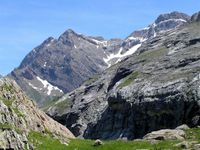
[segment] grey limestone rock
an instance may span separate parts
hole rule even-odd
[[[48,108],[47,113],[55,119],[65,125],[77,136],[85,138],[100,139],[132,139],[141,138],[148,133],[154,131],[162,129],[173,129],[182,124],[186,124],[190,127],[198,126],[200,123],[200,91],[199,87],[200,83],[200,53],[199,49],[200,45],[200,26],[195,23],[190,23],[162,33],[146,41],[134,54],[115,65],[102,72],[102,74],[95,76],[80,86],[80,87],[64,96]],[[68,104],[67,107],[60,107],[61,104]]]

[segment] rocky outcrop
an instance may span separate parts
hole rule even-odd
[[[37,102],[39,106],[44,107],[48,106],[51,102],[65,93],[73,90],[78,87],[86,80],[93,75],[100,73],[109,67],[116,63],[121,61],[127,57],[135,52],[145,41],[158,35],[163,32],[170,30],[187,23],[189,16],[182,13],[176,12],[172,12],[174,13],[164,14],[159,16],[153,24],[144,29],[134,32],[124,40],[117,39],[113,39],[107,40],[101,37],[94,37],[82,35],[77,33],[70,29],[65,32],[57,39],[51,37],[46,40],[40,45],[32,50],[24,59],[18,68],[12,71],[9,76],[14,79],[25,92],[31,98]]]
[[[191,21],[194,22],[199,22],[200,20],[200,12],[195,13],[193,16],[192,14]]]
[[[172,30],[167,31],[159,34],[157,36],[146,41],[134,54],[106,70],[100,75],[94,77],[87,81],[79,88],[67,94],[47,109],[48,114],[52,116],[58,121],[67,126],[76,136],[95,139],[114,139],[121,138],[130,139],[141,138],[148,133],[156,130],[165,129],[173,129],[182,124],[188,124],[191,128],[200,124],[200,96],[199,92],[200,78],[200,53],[199,49],[200,45],[200,26],[195,23],[191,23]],[[61,107],[65,105],[67,107]]]
[[[187,15],[186,14],[175,11],[167,14],[162,14],[156,19],[155,23],[158,24],[164,21],[167,21],[176,19],[181,20],[181,19],[186,21],[187,23],[190,19],[191,18]]]
[[[32,141],[29,140],[29,134],[34,131],[43,134],[41,135],[50,134],[55,138],[58,139],[63,143],[68,144],[69,140],[74,138],[74,135],[66,128],[55,121],[49,117],[44,113],[38,109],[32,101],[27,98],[19,87],[15,82],[7,78],[1,78],[0,81],[0,140],[0,149],[11,149],[20,150],[29,149],[33,149]],[[39,141],[42,142],[44,141]]]
[[[144,136],[143,139],[148,140],[184,140],[186,135],[186,133],[182,130],[165,129],[164,129],[163,130],[155,131],[154,131]]]

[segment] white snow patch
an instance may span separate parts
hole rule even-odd
[[[135,40],[140,40],[138,41],[143,42],[147,40],[146,38],[139,37],[135,37],[131,36],[133,37],[128,37],[126,40],[126,42],[132,40],[130,41],[134,40],[137,41]]]
[[[46,45],[47,47],[51,46],[52,42],[56,40],[55,39],[51,39],[51,41]]]
[[[36,51],[36,49],[33,49],[34,54]]]
[[[138,44],[136,45],[131,48],[126,52],[123,54],[121,54],[121,53],[123,49],[124,48],[120,48],[119,52],[117,54],[111,53],[111,54],[106,57],[108,58],[103,58],[104,62],[108,65],[109,68],[111,65],[111,63],[109,63],[111,60],[115,58],[119,60],[116,61],[116,63],[122,60],[122,58],[126,57],[127,56],[131,55],[137,51],[137,50],[141,45],[142,44]]]
[[[158,25],[155,23],[153,23],[152,26],[155,27]]]
[[[111,54],[106,57],[108,58],[103,58],[104,62],[107,63],[111,60],[115,58],[120,58],[122,50],[124,49],[122,48],[120,48],[119,52],[117,54],[111,53]]]
[[[74,45],[74,48],[77,49],[77,47],[78,46]]]
[[[170,21],[181,22],[188,22],[186,20],[182,19],[167,19],[169,20],[165,20],[158,23],[158,24],[154,23],[153,22],[153,27],[156,27],[159,23],[160,24]]]
[[[28,83],[30,87],[31,86],[33,89],[38,90],[38,88],[33,85],[34,84]]]
[[[177,52],[175,49],[173,49],[169,51],[168,54],[169,55],[171,55]]]
[[[49,43],[46,45],[47,47],[51,46],[51,43]]]
[[[43,66],[46,67],[47,62],[45,62]]]
[[[162,21],[159,23],[159,24],[170,21],[181,22],[188,22],[186,20],[182,19],[170,19]]]
[[[153,37],[156,37],[157,35],[157,34],[154,30],[154,34]]]
[[[139,40],[139,38],[133,37],[128,37],[127,41],[128,40]]]
[[[142,44],[138,44],[134,46],[128,50],[128,51],[121,55],[121,57],[125,57],[126,56],[131,55],[137,51],[137,50],[141,45]]]
[[[99,45],[107,46],[108,42],[107,44],[107,41],[101,41],[94,39],[92,39],[92,41]]]
[[[197,76],[193,78],[192,82],[196,82],[196,81],[200,80],[200,74],[197,75]]]
[[[63,91],[59,89],[59,88],[54,86],[47,81],[42,79],[41,78],[37,76],[36,78],[43,84],[44,88],[47,88],[47,95],[50,95],[53,90],[57,90],[63,93]]]
[[[143,30],[149,30],[151,28],[149,26],[142,29]]]

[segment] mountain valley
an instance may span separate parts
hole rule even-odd
[[[52,150],[68,150],[87,150],[98,149],[102,150],[143,149],[155,150],[160,149],[173,149],[178,150],[185,149],[196,150],[200,149],[200,29],[200,11],[190,16],[186,14],[175,11],[173,12],[159,15],[153,23],[142,29],[133,32],[124,39],[106,39],[100,36],[88,36],[77,33],[70,28],[57,38],[49,37],[41,44],[28,53],[19,66],[6,76],[0,76],[0,149],[23,150]]]

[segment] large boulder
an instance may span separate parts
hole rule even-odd
[[[148,140],[184,140],[186,136],[185,132],[183,130],[173,129],[175,130],[171,129],[162,129],[164,130],[154,131],[144,136],[143,139]]]

